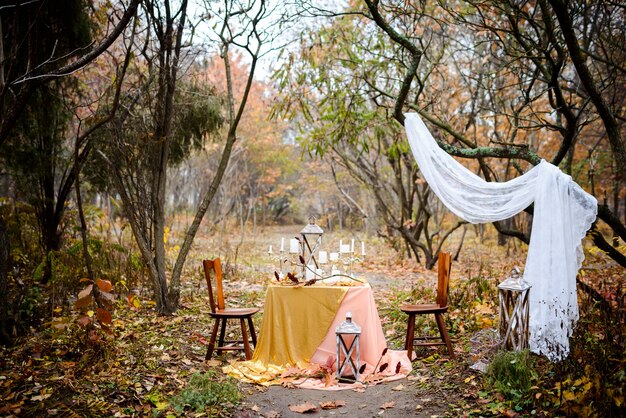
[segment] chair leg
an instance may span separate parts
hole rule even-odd
[[[257,342],[257,338],[253,322],[252,317],[248,317],[248,325],[252,341],[253,344],[256,349]]]
[[[222,355],[224,351],[220,348],[225,346],[225,336],[227,320],[226,318],[223,318],[222,321],[219,340],[217,350],[218,355]]]
[[[244,318],[240,318],[240,323],[242,332],[242,336],[245,354],[246,360],[250,360],[252,356],[251,352],[249,339]]]
[[[210,340],[205,358],[205,362],[211,359],[213,351],[215,347],[215,343],[217,336],[218,329],[220,324],[220,318],[216,318],[214,324],[212,331]]]
[[[453,350],[450,339],[448,335],[444,320],[442,314],[436,313],[435,317],[439,330],[442,339],[445,343],[447,347],[448,352],[451,358],[456,358]]]
[[[412,356],[414,340],[415,322],[415,314],[408,314],[408,321],[406,339],[405,343],[405,347],[409,360],[412,360]]]

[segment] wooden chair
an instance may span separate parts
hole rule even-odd
[[[220,354],[226,350],[243,350],[247,360],[251,359],[252,355],[246,324],[246,319],[249,327],[252,343],[255,347],[257,340],[252,319],[252,316],[259,311],[259,308],[225,308],[225,303],[222,282],[222,272],[220,258],[213,260],[203,260],[204,271],[208,289],[211,310],[210,315],[215,321],[206,355],[205,360],[211,359],[214,349]],[[228,320],[239,320],[242,336],[242,340],[231,340],[225,341],[226,327]],[[215,271],[215,278],[216,290],[214,295],[213,287],[211,281],[211,270]],[[216,347],[216,341],[218,329],[220,329],[220,333],[219,340]]]
[[[451,263],[451,258],[449,253],[439,253],[438,264],[438,283],[436,304],[405,304],[400,308],[404,313],[408,314],[408,322],[405,346],[409,359],[412,359],[413,345],[421,346],[445,345],[451,358],[455,357],[451,342],[446,329],[443,317],[442,315],[448,310],[448,292]],[[415,317],[422,314],[434,314],[437,325],[439,330],[441,341],[428,341],[440,339],[437,337],[415,337]],[[415,344],[415,340],[424,340]]]

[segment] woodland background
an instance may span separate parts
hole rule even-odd
[[[484,226],[469,226],[446,211],[424,182],[410,152],[402,125],[404,111],[419,112],[443,148],[489,181],[507,181],[544,159],[558,166],[598,199],[600,215],[585,239],[587,262],[579,278],[584,313],[569,360],[554,366],[535,358],[527,386],[512,391],[485,378],[466,401],[482,413],[612,414],[624,411],[624,268],[626,264],[626,104],[626,6],[609,0],[405,1],[292,2],[183,0],[14,0],[0,3],[0,315],[2,415],[95,408],[104,414],[187,413],[161,403],[187,386],[181,380],[164,383],[157,365],[140,362],[154,377],[149,389],[121,391],[118,398],[84,400],[78,387],[106,370],[136,369],[140,363],[119,361],[119,355],[145,343],[143,325],[154,327],[198,314],[199,259],[218,256],[226,259],[231,275],[244,283],[260,284],[272,271],[262,252],[285,231],[297,232],[312,214],[327,233],[329,242],[352,238],[366,241],[375,250],[363,267],[363,274],[396,265],[402,284],[380,293],[389,339],[399,344],[403,319],[396,306],[429,294],[427,283],[412,279],[429,275],[440,249],[452,251],[459,266],[458,314],[448,319],[458,339],[468,343],[474,333],[492,326],[497,302],[494,284],[525,258],[533,207],[513,219]],[[262,304],[262,285],[255,292],[234,288],[235,302]],[[224,379],[209,366],[209,381]],[[462,367],[448,361],[442,367]]]

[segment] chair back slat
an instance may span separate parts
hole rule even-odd
[[[214,261],[214,268],[216,279],[217,307],[221,310],[225,309],[225,305],[223,289],[223,277],[220,258],[216,258]]]
[[[203,266],[209,294],[209,300],[212,314],[219,310],[223,310],[225,307],[222,282],[223,278],[220,259],[217,258],[213,260],[203,260]],[[216,284],[215,293],[213,287],[211,277],[211,270],[215,271],[215,280]]]
[[[437,303],[442,307],[446,307],[448,303],[448,294],[449,284],[451,265],[451,258],[450,253],[444,252],[440,252],[438,260],[438,280],[437,299]]]

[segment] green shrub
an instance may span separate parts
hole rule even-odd
[[[508,400],[518,402],[528,397],[533,372],[530,356],[528,350],[519,352],[507,351],[500,351],[495,355],[490,364],[487,373],[487,378],[491,386],[503,395]]]
[[[209,416],[223,416],[226,411],[238,403],[241,398],[241,393],[231,377],[223,378],[214,371],[210,370],[204,374],[197,373],[193,374],[186,388],[179,394],[173,398],[171,404],[180,414],[184,409],[189,408],[195,411],[204,411],[208,412]]]

